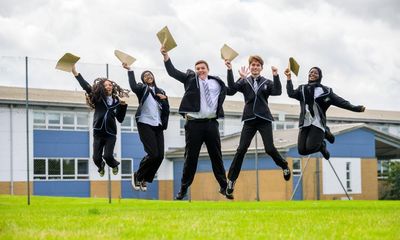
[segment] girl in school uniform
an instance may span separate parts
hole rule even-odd
[[[139,105],[135,117],[137,124],[138,132],[146,154],[141,161],[138,169],[134,173],[132,179],[132,185],[135,190],[147,191],[147,184],[152,182],[164,158],[164,135],[163,131],[167,129],[169,114],[170,113],[168,100],[165,91],[157,87],[153,73],[147,70],[141,74],[141,83],[136,83],[134,72],[126,63],[123,63],[123,67],[128,70],[128,76],[131,89],[138,97]]]
[[[323,138],[327,138],[332,144],[334,139],[326,125],[326,110],[332,105],[355,112],[365,112],[365,107],[361,105],[356,106],[335,94],[332,89],[321,84],[322,72],[320,68],[316,67],[312,67],[308,74],[308,83],[298,86],[298,88],[294,90],[291,78],[291,73],[289,68],[285,69],[285,74],[287,77],[287,93],[289,97],[299,100],[301,110],[299,120],[298,150],[301,155],[307,155],[318,152],[321,152],[324,158],[328,160],[330,158],[330,154],[326,147],[326,143]]]
[[[124,119],[127,108],[127,104],[119,98],[124,97],[128,97],[129,90],[122,89],[118,84],[106,78],[98,78],[94,80],[93,85],[89,84],[76,69],[75,65],[71,71],[81,86],[86,92],[86,101],[89,107],[94,110],[93,125],[93,135],[94,139],[93,146],[93,160],[98,169],[100,176],[104,177],[104,172],[105,162],[111,168],[114,175],[118,174],[118,166],[120,163],[114,158],[113,154],[116,140],[117,128],[115,118],[121,123]]]

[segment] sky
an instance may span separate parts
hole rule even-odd
[[[25,56],[28,56],[28,66],[29,86],[52,89],[81,90],[71,74],[53,69],[57,61],[66,51],[82,57],[76,67],[88,81],[106,74],[105,63],[109,64],[109,77],[124,87],[129,88],[126,72],[113,54],[116,48],[133,56],[138,60],[132,65],[138,80],[143,70],[148,69],[154,72],[157,84],[171,96],[182,96],[184,90],[182,84],[166,75],[156,33],[165,26],[169,28],[177,43],[178,47],[168,52],[176,68],[182,71],[193,68],[196,61],[202,58],[209,63],[211,75],[218,75],[226,82],[226,68],[220,56],[220,50],[224,43],[238,51],[239,55],[232,63],[236,79],[239,75],[237,69],[248,64],[248,56],[258,54],[265,60],[263,75],[271,80],[271,65],[279,69],[282,85],[285,90],[286,80],[283,71],[287,66],[289,57],[294,57],[300,65],[299,77],[293,76],[294,86],[306,83],[308,70],[314,66],[321,67],[323,75],[322,84],[331,87],[335,93],[356,105],[364,105],[369,109],[400,111],[400,73],[400,2],[396,0],[356,0],[352,1],[338,0],[331,1],[315,0],[308,1],[288,0],[275,1],[269,0],[189,0],[185,1],[171,0],[160,1],[152,0],[141,1],[97,0],[86,1],[80,0],[29,0],[0,0],[0,86],[25,86]],[[284,90],[281,96],[270,97],[269,102],[297,104],[296,100],[290,99]],[[242,100],[243,96],[239,93],[232,97],[227,100]]]

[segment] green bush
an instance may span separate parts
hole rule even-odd
[[[389,175],[387,181],[386,186],[385,186],[387,190],[383,197],[383,199],[390,200],[400,200],[400,162],[391,162],[389,168]]]

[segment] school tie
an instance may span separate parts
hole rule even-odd
[[[209,89],[208,84],[206,81],[208,80],[202,80],[203,85],[206,99],[206,101],[209,107],[212,107],[212,102]]]
[[[252,81],[254,81],[253,85],[255,90],[257,91],[258,87],[258,83],[257,78],[253,78],[255,79]]]

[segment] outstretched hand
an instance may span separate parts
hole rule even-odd
[[[75,63],[72,67],[72,72],[74,76],[78,76],[79,75],[76,69]]]
[[[278,74],[278,68],[274,67],[276,66],[271,66],[271,68],[273,76],[277,76]]]
[[[167,61],[169,58],[168,52],[166,50],[164,45],[162,45],[160,51],[161,53],[164,57],[164,61]]]
[[[246,76],[248,76],[250,72],[248,67],[242,66],[239,71],[238,71],[241,78],[244,79],[248,77]]]
[[[226,59],[225,62],[225,64],[228,70],[231,70],[232,68],[231,62],[230,61]]]
[[[162,100],[168,99],[166,98],[168,97],[160,93],[157,93],[159,94],[155,94]]]
[[[286,68],[284,72],[284,73],[287,77],[287,80],[291,80],[291,72],[289,68]]]
[[[129,72],[131,70],[130,66],[127,65],[127,63],[122,63],[122,67],[128,70]]]

